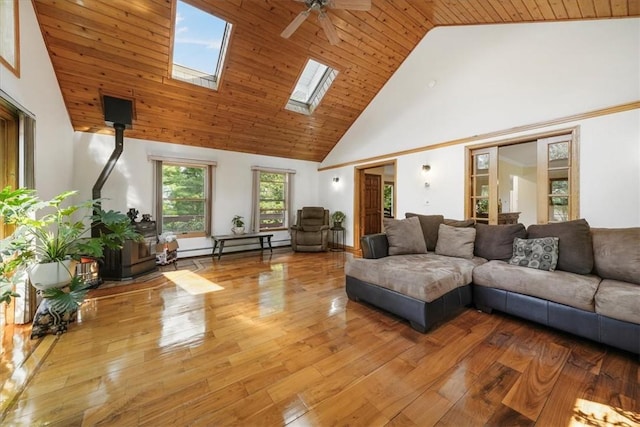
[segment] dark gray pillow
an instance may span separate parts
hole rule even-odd
[[[388,255],[412,254],[423,253],[427,252],[426,246],[418,218],[417,217],[400,220],[384,218],[383,223],[389,246]]]
[[[507,261],[511,259],[513,254],[513,246],[515,238],[526,239],[527,233],[524,224],[496,225],[490,225],[479,223],[475,225],[476,235],[474,249],[474,255],[489,260],[500,260]]]
[[[558,259],[558,237],[544,237],[546,238],[527,239],[515,238],[513,244],[513,257],[509,260],[509,264],[525,267],[549,271],[554,271],[556,267]]]
[[[425,215],[413,213],[406,213],[405,216],[406,218],[417,217],[419,220],[426,244],[427,250],[434,251],[437,243],[438,235],[439,225],[443,223],[444,219],[443,215]]]
[[[439,227],[438,239],[435,250],[436,254],[454,257],[467,258],[473,258],[474,252],[474,244],[476,233],[475,228],[463,227],[454,227],[442,224]]]
[[[570,221],[558,223],[531,225],[527,228],[528,238],[559,237],[559,256],[556,269],[581,274],[588,274],[592,272],[594,264],[594,260],[592,238],[589,223],[584,219]]]
[[[475,220],[471,219],[463,220],[457,220],[444,218],[444,224],[449,226],[456,227],[464,228],[469,227],[474,227],[475,223]]]

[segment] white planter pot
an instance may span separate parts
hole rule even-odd
[[[75,267],[78,261],[72,260],[63,260],[65,261],[47,263],[37,264],[29,271],[29,277],[32,284],[37,290],[44,290],[52,288],[61,288],[69,284],[75,271]]]
[[[232,230],[233,234],[244,234],[245,230],[245,228],[243,227],[233,227]]]

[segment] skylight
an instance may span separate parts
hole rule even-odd
[[[173,38],[173,57],[172,78],[216,90],[226,51],[231,28],[231,24],[209,13],[203,11],[183,1],[178,0]]]
[[[312,59],[309,59],[297,82],[295,87],[286,106],[288,110],[304,114],[311,114],[319,104],[322,98],[339,72],[336,70]]]

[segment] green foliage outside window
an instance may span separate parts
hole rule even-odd
[[[260,229],[269,229],[286,227],[285,221],[286,209],[286,192],[287,178],[286,173],[282,173],[260,172],[260,201],[259,205],[260,213]]]
[[[162,230],[176,233],[205,232],[206,204],[206,167],[198,167],[164,164],[162,182],[163,201],[162,212]]]

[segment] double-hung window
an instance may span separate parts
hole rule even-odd
[[[254,176],[253,223],[252,229],[257,232],[263,231],[287,229],[289,226],[289,219],[291,211],[291,199],[294,171],[290,170],[273,169],[258,167],[253,167]]]
[[[156,214],[159,232],[163,233],[170,232],[183,237],[194,237],[210,235],[211,227],[212,185],[212,179],[215,163],[195,163],[169,159],[165,160],[155,158],[156,164]]]

